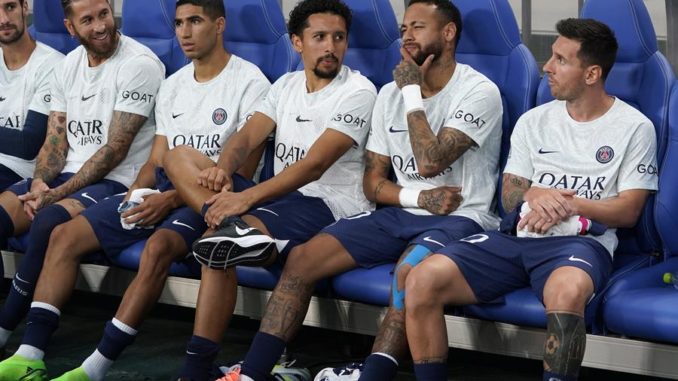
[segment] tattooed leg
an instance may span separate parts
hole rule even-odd
[[[586,344],[586,335],[584,317],[569,313],[559,312],[547,313],[547,338],[544,349],[544,370],[554,375],[559,376],[564,380],[575,379],[577,378],[584,355]]]

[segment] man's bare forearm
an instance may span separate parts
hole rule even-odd
[[[68,143],[66,133],[66,115],[62,113],[53,112],[49,114],[47,135],[38,155],[36,159],[36,164],[33,177],[42,180],[47,183],[55,179],[65,166],[68,149]]]

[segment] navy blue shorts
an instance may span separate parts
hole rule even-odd
[[[22,180],[23,178],[12,170],[5,166],[0,163],[0,192],[4,191],[10,186]]]
[[[115,257],[128,247],[137,242],[149,238],[157,229],[169,229],[182,237],[188,250],[197,238],[201,237],[207,228],[202,216],[186,206],[174,209],[154,228],[138,228],[127,230],[122,227],[120,220],[120,214],[117,210],[119,204],[123,201],[125,194],[120,194],[111,197],[90,208],[85,209],[82,214],[92,227],[102,249],[108,257]],[[254,185],[253,182],[238,175],[233,175],[233,191],[241,191]],[[172,185],[163,180],[164,171],[156,169],[156,182],[164,191],[172,189]]]
[[[457,264],[478,300],[482,302],[492,302],[512,291],[530,286],[543,303],[543,291],[545,283],[552,272],[559,267],[570,266],[576,267],[586,272],[593,281],[595,293],[599,293],[605,285],[612,270],[612,258],[606,249],[598,242],[589,238],[577,237],[520,238],[495,231],[472,235],[456,242],[451,243],[437,253],[447,256]]]
[[[251,215],[261,220],[271,235],[277,242],[281,261],[284,261],[292,248],[307,241],[328,225],[335,221],[333,214],[322,199],[315,197],[308,197],[299,192],[295,191],[280,198],[253,208],[244,215]]]
[[[371,212],[365,212],[342,219],[324,229],[323,233],[329,234],[336,238],[349,253],[359,266],[369,268],[380,264],[396,262],[409,244],[418,244],[426,247],[431,251],[435,252],[446,246],[450,242],[483,231],[482,227],[469,218],[456,216],[415,215],[397,207],[387,207]]]
[[[119,182],[111,180],[103,179],[103,180],[83,188],[63,199],[74,199],[83,204],[85,208],[89,207],[110,196],[126,192],[128,188]],[[32,177],[10,186],[7,190],[19,196],[29,192],[32,184]],[[51,188],[55,188],[69,180],[75,174],[71,173],[60,173],[54,180],[47,184]]]

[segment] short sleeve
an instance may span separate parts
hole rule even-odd
[[[247,121],[254,113],[258,105],[263,102],[271,86],[267,79],[262,74],[257,78],[250,80],[244,93],[240,103],[237,127],[238,131],[245,125]]]
[[[358,145],[362,146],[365,142],[370,128],[373,109],[376,98],[376,94],[368,89],[361,89],[345,97],[337,104],[332,112],[328,127],[345,134],[353,139]]]
[[[170,89],[169,82],[165,79],[162,83],[158,92],[158,96],[155,107],[156,135],[167,136],[169,123],[168,120],[168,102]]]
[[[497,128],[501,129],[503,109],[499,92],[495,85],[488,82],[484,82],[477,86],[466,96],[462,100],[459,104],[449,110],[448,118],[445,122],[444,127],[457,129],[471,138],[480,148]]]
[[[527,141],[526,133],[528,129],[527,120],[524,116],[518,120],[511,136],[510,148],[506,165],[503,173],[508,173],[522,177],[531,180],[534,173],[534,169],[530,155],[530,150]]]
[[[636,130],[630,141],[630,145],[627,150],[620,166],[618,179],[617,190],[619,192],[626,190],[635,189],[658,190],[658,176],[656,146],[656,135],[655,130],[651,122],[647,121],[642,123]]]
[[[63,64],[67,61],[64,59],[54,67],[50,76],[51,95],[50,96],[50,111],[59,112],[67,112],[66,96],[64,86],[64,80],[66,77],[66,66]]]
[[[164,77],[164,70],[156,60],[146,55],[140,55],[131,59],[122,66],[118,72],[117,85],[118,92],[116,95],[114,110],[149,117],[154,107],[159,88]]]
[[[49,114],[52,101],[52,83],[55,77],[55,69],[59,67],[63,59],[62,54],[54,53],[45,59],[43,63],[37,72],[38,77],[36,83],[36,90],[29,105],[29,109],[46,115]]]
[[[270,88],[263,99],[256,104],[254,111],[259,112],[267,116],[277,124],[278,123],[277,112],[277,107],[282,89],[286,81],[287,76],[284,76],[276,81]]]
[[[384,124],[384,117],[386,109],[385,103],[386,96],[378,96],[373,110],[371,123],[366,146],[366,150],[385,156],[390,156],[390,150],[387,141],[386,130]]]

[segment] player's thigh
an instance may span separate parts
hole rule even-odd
[[[31,222],[30,218],[24,211],[23,204],[15,193],[8,191],[6,191],[0,194],[0,206],[6,212],[13,222],[15,235],[20,234],[28,230]]]

